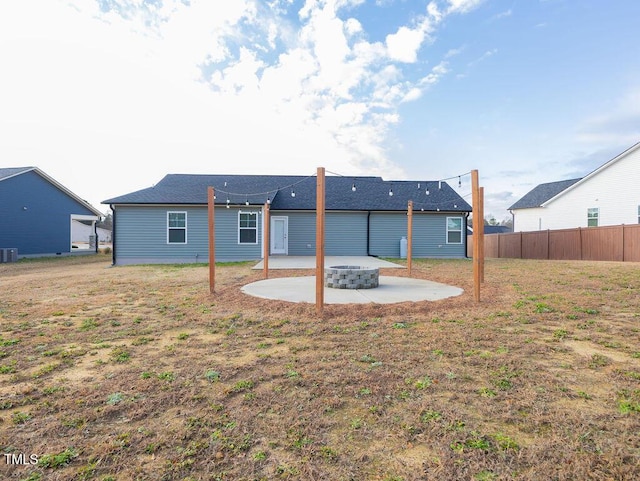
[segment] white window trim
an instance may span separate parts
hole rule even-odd
[[[587,211],[587,227],[597,227],[600,225],[599,218],[600,220],[599,212],[599,208],[595,207],[593,208],[588,208]],[[596,225],[595,226],[591,226],[589,225],[589,221],[593,219],[595,219],[596,223]],[[590,215],[595,212],[595,216]]]
[[[446,217],[446,244],[457,245],[463,244],[464,220],[462,217]],[[449,219],[456,219],[460,220],[460,230],[449,230]],[[460,242],[449,242],[449,232],[460,232]]]
[[[258,228],[259,220],[258,211],[244,211],[240,210],[238,213],[238,220],[237,241],[238,245],[257,245],[259,242]],[[256,238],[255,242],[241,242],[240,233],[241,229],[254,229],[256,233]],[[241,228],[240,224],[240,220],[241,214],[249,214],[255,216],[256,223],[256,227],[243,227]]]
[[[186,211],[167,211],[166,224],[166,241],[168,245],[173,245],[177,244],[179,245],[183,245],[188,243],[188,215]],[[170,227],[169,222],[169,218],[170,214],[184,214],[185,220],[185,224],[184,228],[182,227]],[[170,238],[169,233],[170,229],[184,229],[185,233],[185,242],[170,242]]]

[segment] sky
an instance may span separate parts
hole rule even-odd
[[[485,214],[500,220],[511,218],[507,208],[539,183],[582,177],[640,140],[640,2],[635,0],[19,0],[0,1],[0,167],[36,166],[104,213],[110,208],[101,201],[154,185],[168,173],[313,175],[319,166],[341,175],[378,175],[387,180],[450,180],[451,185],[471,203],[470,170],[477,169],[485,194]]]

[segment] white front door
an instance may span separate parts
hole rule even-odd
[[[270,241],[271,249],[271,254],[288,254],[288,217],[284,216],[275,216],[271,218],[271,227],[270,225],[271,237]]]

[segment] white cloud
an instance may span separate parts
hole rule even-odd
[[[500,13],[495,16],[496,19],[499,19],[511,16],[512,14],[512,10],[510,9],[507,10]]]
[[[449,72],[448,66],[447,62],[444,61],[434,67],[429,74],[420,80],[420,84],[432,85],[438,82],[441,78],[443,76]]]
[[[299,26],[290,16],[293,0],[236,0],[196,1],[166,0],[158,5],[137,0],[109,1],[110,10],[103,12],[93,0],[71,0],[67,2],[31,1],[0,5],[0,62],[4,69],[0,81],[0,155],[14,165],[37,165],[77,193],[87,192],[86,184],[72,185],[85,166],[105,165],[100,182],[92,184],[93,202],[150,185],[168,172],[237,172],[310,173],[318,164],[346,174],[365,173],[400,178],[403,170],[388,158],[386,144],[388,132],[400,120],[396,111],[400,103],[413,101],[448,71],[445,63],[437,64],[425,78],[412,80],[403,69],[417,60],[421,48],[447,13],[430,2],[425,16],[410,19],[382,42],[369,42],[362,23],[350,14],[364,0],[307,0],[298,12]],[[470,4],[458,2],[458,13]]]
[[[448,0],[449,7],[448,9],[448,13],[467,13],[479,6],[484,0]]]
[[[389,57],[394,60],[406,63],[413,63],[417,61],[418,52],[424,40],[425,34],[421,29],[412,29],[402,25],[397,32],[386,37],[386,44]]]
[[[604,145],[616,147],[630,146],[640,141],[640,89],[636,89],[627,92],[618,99],[617,103],[606,112],[596,114],[586,119],[577,128],[577,141],[592,146],[600,146]]]

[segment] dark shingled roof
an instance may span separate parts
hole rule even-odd
[[[207,187],[214,187],[216,195],[215,205],[225,205],[228,199],[230,205],[243,205],[248,201],[250,205],[262,205],[269,199],[273,210],[316,210],[316,176],[219,175],[169,174],[153,187],[105,200],[102,204],[207,204]],[[471,206],[445,182],[431,181],[385,181],[379,177],[352,177],[326,176],[326,210],[364,210],[405,211],[409,200],[414,200],[414,210],[457,212],[471,212]],[[354,184],[357,191],[351,190]],[[391,190],[394,196],[388,195]],[[428,186],[429,194],[425,194]]]
[[[580,178],[573,179],[541,184],[536,187],[526,194],[509,208],[509,210],[540,207],[544,203],[554,197],[580,180],[582,179]]]
[[[0,168],[0,180],[5,180],[3,179],[8,178],[21,173],[34,169],[33,167],[20,167],[18,168]]]

